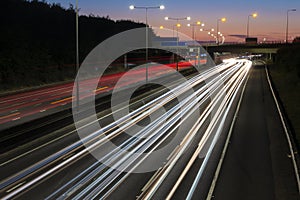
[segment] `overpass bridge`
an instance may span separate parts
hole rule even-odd
[[[216,59],[215,56],[218,53],[222,54],[223,53],[228,52],[232,54],[262,54],[267,58],[271,60],[274,60],[276,56],[278,49],[282,48],[283,47],[288,47],[293,45],[295,44],[275,43],[267,44],[263,43],[265,44],[229,44],[219,45],[207,46],[205,47],[207,51],[212,57],[214,59]]]

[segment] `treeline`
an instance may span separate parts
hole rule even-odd
[[[278,50],[276,57],[276,60],[274,65],[270,67],[271,75],[277,91],[280,97],[283,106],[288,117],[288,121],[290,125],[292,132],[295,136],[298,144],[298,148],[300,148],[300,117],[299,119],[300,107],[299,101],[300,97],[300,43],[294,43]]]
[[[5,90],[49,83],[66,80],[74,78],[75,74],[75,8],[71,5],[67,8],[63,8],[58,4],[50,4],[44,1],[32,0],[33,1],[19,0],[0,0],[0,6],[1,10],[0,15],[1,22],[0,31],[0,90]],[[143,24],[125,20],[116,21],[112,20],[108,17],[91,16],[79,16],[79,23],[80,62],[82,61],[91,50],[102,41],[113,35],[126,30],[146,26]]]
[[[277,54],[276,59],[275,65],[277,69],[278,70],[283,73],[289,73],[294,75],[296,80],[294,80],[292,81],[299,82],[300,82],[300,45],[299,43],[295,43],[293,44],[282,48],[278,50]]]

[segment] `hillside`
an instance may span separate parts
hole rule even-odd
[[[0,15],[1,20],[0,33],[0,69],[0,91],[44,84],[72,79],[74,78],[75,72],[75,9],[71,4],[69,8],[63,8],[58,4],[49,4],[45,1],[3,0],[0,3],[1,10]],[[79,33],[80,55],[81,62],[93,48],[102,41],[111,36],[122,31],[145,26],[144,24],[125,20],[116,21],[112,20],[108,17],[91,16],[79,16]]]

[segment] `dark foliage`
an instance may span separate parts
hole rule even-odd
[[[297,74],[297,77],[300,81],[300,45],[298,44],[294,44],[294,45],[286,47],[279,49],[277,53],[276,66],[278,66],[280,71],[284,73],[293,73]]]
[[[0,31],[0,69],[0,90],[4,90],[12,88],[24,87],[66,80],[74,78],[75,72],[75,11],[72,5],[67,9],[63,8],[58,4],[49,4],[44,1],[32,0],[33,1],[19,0],[1,0],[0,3],[1,10],[0,15],[1,22]],[[124,20],[118,21],[114,21],[106,17],[96,17],[91,15],[89,16],[79,16],[79,23],[80,62],[82,61],[93,48],[102,41],[111,36],[122,31],[134,28],[146,26],[143,24]]]

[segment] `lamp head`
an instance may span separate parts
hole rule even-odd
[[[165,6],[163,5],[161,5],[159,6],[160,10],[164,10],[165,8]]]
[[[130,5],[129,8],[131,10],[132,10],[136,7],[134,5]]]

